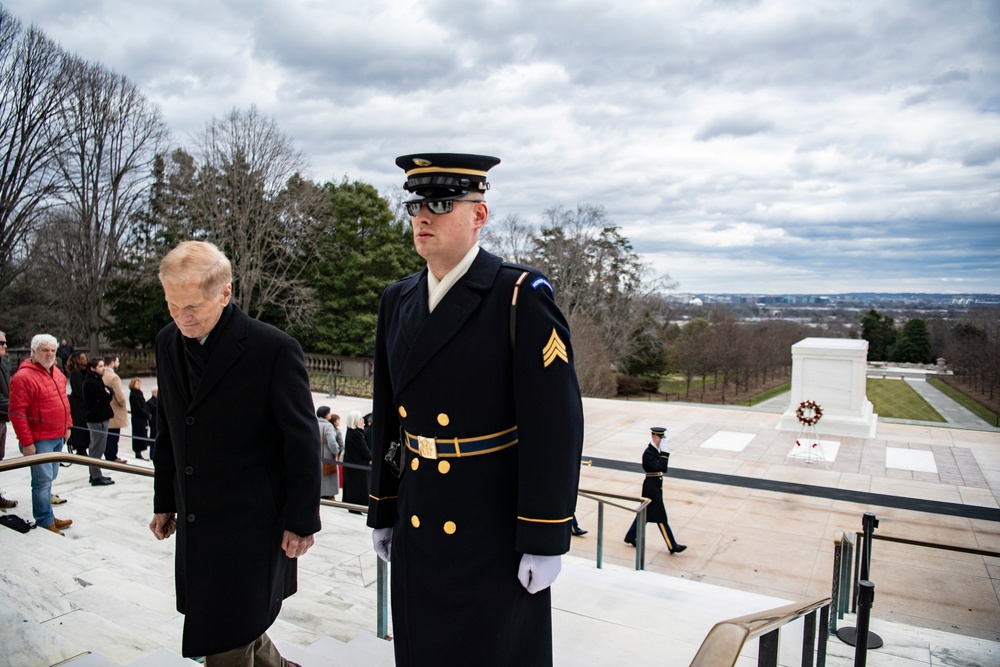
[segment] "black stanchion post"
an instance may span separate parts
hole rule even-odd
[[[874,530],[878,527],[878,520],[874,513],[866,512],[863,516],[863,543],[858,545],[858,556],[860,556],[858,587],[855,592],[855,598],[857,602],[858,627],[841,627],[837,632],[837,637],[847,644],[856,646],[864,642],[866,648],[878,649],[883,645],[883,640],[876,634],[868,631],[868,622],[873,592],[868,601],[868,609],[863,609],[861,597],[864,592],[864,583],[873,590],[874,587],[870,580],[871,543]],[[862,631],[861,624],[862,613],[865,615],[865,625]]]
[[[870,614],[874,596],[874,584],[867,580],[862,580],[859,585],[859,606],[857,619],[858,623],[857,630],[857,641],[855,645],[855,667],[865,667],[867,660],[867,651],[870,637],[876,636],[869,632]]]

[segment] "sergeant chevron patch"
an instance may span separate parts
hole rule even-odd
[[[556,332],[554,327],[550,338],[543,350],[543,357],[544,367],[548,367],[557,359],[561,359],[568,364],[567,348]]]

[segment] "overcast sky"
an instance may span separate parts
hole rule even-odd
[[[601,204],[643,257],[687,293],[841,293],[850,291],[1000,293],[1000,1],[701,0],[438,0],[168,0],[0,0],[14,16],[39,27],[68,50],[122,72],[159,104],[178,144],[185,144],[214,117],[253,105],[276,120],[310,160],[313,180],[361,179],[383,190],[403,184],[393,158],[411,152],[472,152],[499,156],[503,162],[492,170],[489,201],[494,218],[515,212],[535,224],[550,205]]]

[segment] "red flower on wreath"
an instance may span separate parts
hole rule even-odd
[[[815,401],[809,400],[801,402],[795,413],[797,418],[800,423],[806,426],[814,426],[822,418],[822,409]]]

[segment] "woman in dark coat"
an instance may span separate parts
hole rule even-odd
[[[371,450],[365,437],[364,430],[364,421],[359,411],[351,411],[346,418],[346,430],[344,462],[351,464],[370,466],[372,462]],[[368,505],[370,490],[370,471],[344,466],[343,492],[342,501],[348,503]]]
[[[147,460],[141,455],[148,445],[148,436],[149,410],[141,388],[141,379],[133,378],[129,383],[129,403],[131,415],[132,437],[132,448],[136,458],[140,460]]]
[[[69,401],[73,426],[68,444],[69,451],[81,455],[87,456],[90,438],[86,425],[86,413],[83,384],[84,376],[87,366],[87,355],[82,352],[74,352],[67,361],[68,383],[70,387]]]

